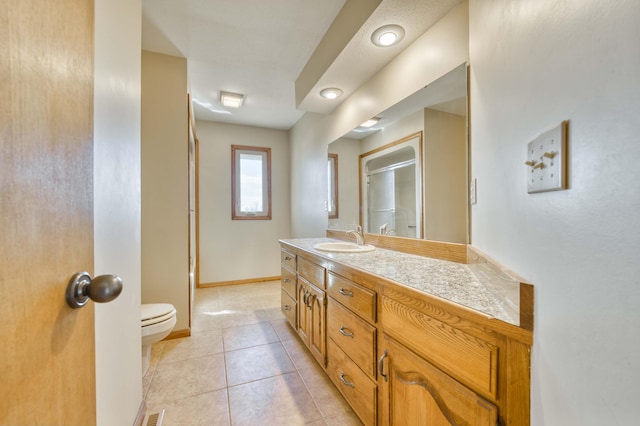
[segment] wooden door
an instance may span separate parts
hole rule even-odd
[[[385,372],[388,381],[382,381],[383,387],[381,403],[385,407],[380,411],[386,415],[381,423],[394,425],[447,426],[495,426],[497,422],[497,407],[438,369],[400,344],[385,336],[382,347],[388,351]]]
[[[0,325],[0,425],[91,425],[96,423],[94,324],[93,302],[75,311],[65,304],[65,290],[69,276],[78,271],[93,271],[93,0],[7,0],[0,3],[0,294],[2,311]]]
[[[312,354],[320,364],[324,367],[326,366],[326,328],[325,319],[326,315],[325,292],[319,289],[313,285],[309,285],[309,321],[310,325],[309,330],[309,347]]]

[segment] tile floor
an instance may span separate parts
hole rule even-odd
[[[293,425],[362,425],[354,413],[303,345],[280,311],[280,281],[201,289],[196,290],[191,337],[159,342],[153,346],[151,365],[143,380],[143,389],[148,411],[152,413],[165,408],[164,426],[229,425]]]

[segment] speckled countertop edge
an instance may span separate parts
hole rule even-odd
[[[314,249],[314,245],[325,242],[339,242],[339,240],[328,238],[301,238],[299,239],[283,239],[279,241],[311,253],[378,276],[426,293],[478,311],[483,314],[503,321],[518,326],[520,322],[506,311],[501,301],[489,287],[485,285],[468,265],[378,248],[371,252],[351,253],[337,253],[322,251]]]

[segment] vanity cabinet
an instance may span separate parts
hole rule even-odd
[[[408,289],[385,287],[381,296],[379,329],[382,334],[378,346],[379,390],[379,425],[481,425],[485,426],[506,425],[529,426],[530,352],[530,332],[508,326],[459,307],[447,306],[439,301],[424,297]]]
[[[326,301],[325,292],[307,281],[303,278],[299,277],[298,284],[298,333],[302,340],[307,346],[314,357],[321,366],[325,368],[326,362],[326,329],[325,325]]]
[[[381,416],[380,425],[418,425],[441,426],[461,425],[476,426],[496,426],[498,419],[496,406],[438,369],[427,361],[385,335],[382,340],[382,346],[386,349],[382,356],[381,389],[381,406],[385,407],[386,416]]]
[[[296,296],[297,288],[296,265],[297,256],[289,251],[281,250],[281,310],[290,324],[295,329],[297,329],[297,307]]]
[[[326,373],[365,425],[476,426],[528,426],[530,422],[530,350],[532,343],[532,328],[508,323],[422,291],[379,276],[296,245],[282,244],[290,259],[282,261],[282,293],[289,296],[294,288],[296,294],[286,302],[297,304],[297,332],[315,358],[325,369]],[[531,324],[533,305],[524,298],[520,299],[521,323]],[[526,294],[532,299],[532,288]],[[439,279],[450,279],[448,274]]]
[[[327,283],[329,298],[327,309],[328,359],[327,373],[338,389],[350,404],[355,412],[366,425],[376,425],[377,407],[377,376],[376,363],[377,329],[375,325],[376,311],[376,293],[348,279],[329,271],[327,275]]]
[[[297,313],[298,319],[297,330],[298,334],[319,364],[324,368],[326,365],[326,306],[327,301],[325,290],[325,269],[322,267],[302,257],[298,257],[297,270]]]

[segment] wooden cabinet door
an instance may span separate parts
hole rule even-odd
[[[324,367],[326,366],[326,323],[325,319],[326,308],[325,301],[326,297],[325,292],[312,285],[309,285],[309,295],[308,299],[309,319],[310,323],[309,330],[309,349],[318,362]]]
[[[395,425],[448,426],[495,426],[497,422],[497,407],[481,397],[406,348],[384,335],[382,349],[388,351],[384,361],[381,400],[384,416],[381,423]]]
[[[309,294],[309,288],[307,283],[302,279],[298,279],[297,296],[297,313],[298,318],[297,331],[304,343],[308,346],[309,344],[310,311],[307,305]]]

